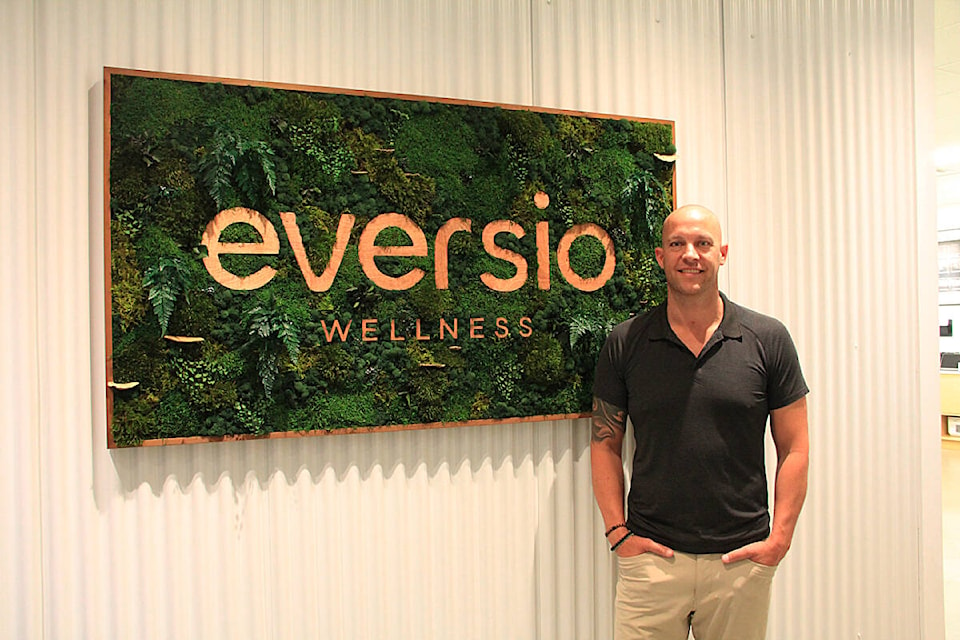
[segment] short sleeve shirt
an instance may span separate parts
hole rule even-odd
[[[669,327],[665,303],[619,325],[609,335],[599,357],[594,380],[594,396],[626,411],[633,425],[636,442],[628,500],[628,526],[633,532],[685,553],[722,553],[768,537],[770,529],[764,449],[764,436],[769,412],[798,400],[808,393],[793,341],[782,322],[734,304],[721,294],[724,306],[723,320],[698,357],[690,351]]]

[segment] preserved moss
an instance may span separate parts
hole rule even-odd
[[[170,135],[174,129],[196,123],[206,111],[206,104],[200,96],[199,85],[169,80],[113,75],[111,79],[111,135],[120,139],[146,134],[159,141]]]
[[[658,225],[671,206],[673,165],[656,155],[675,153],[670,125],[529,111],[263,88],[115,76],[112,80],[110,189],[113,370],[115,380],[140,382],[134,390],[114,393],[114,440],[128,446],[146,438],[239,434],[498,418],[589,411],[592,371],[600,341],[612,324],[663,299],[666,286],[651,253]],[[277,256],[221,255],[221,266],[237,276],[249,275],[267,264],[277,270],[270,282],[258,291],[231,291],[218,284],[203,267],[200,238],[208,222],[224,207],[241,206],[259,210],[277,230],[281,248]],[[392,277],[423,268],[424,278],[407,292],[376,288],[360,267],[356,246],[364,224],[388,211],[405,215],[421,227],[429,245],[427,257],[377,257],[376,267]],[[613,277],[597,292],[581,293],[564,280],[556,261],[556,245],[571,226],[589,222],[603,227],[614,241],[618,265]],[[311,292],[306,285],[278,213],[295,212],[307,259],[317,275],[328,265],[341,215],[355,215],[355,223],[334,283],[327,292]],[[499,293],[482,284],[482,273],[511,279],[518,267],[486,254],[481,237],[485,224],[508,219],[523,227],[524,237],[498,233],[495,244],[524,257],[528,279],[516,291]],[[434,275],[436,231],[453,216],[472,220],[471,231],[454,233],[447,248],[449,288],[437,289]],[[570,267],[583,278],[598,275],[606,258],[600,241],[584,235],[570,246]],[[538,289],[536,227],[541,220],[549,222],[550,289]],[[254,228],[238,224],[225,229],[221,242],[262,242]],[[400,229],[389,228],[376,240],[378,245],[406,245],[411,241]],[[202,343],[174,344],[162,338],[166,333],[204,338]],[[169,282],[156,279],[159,266],[177,264],[177,277]],[[161,314],[147,297],[164,287],[168,297]],[[376,321],[375,339],[360,339],[364,322]],[[535,198],[543,191],[550,200],[542,209]]]
[[[430,176],[435,182],[436,208],[455,214],[465,201],[467,188],[477,171],[480,160],[475,151],[477,141],[475,132],[463,119],[462,108],[449,108],[423,118],[408,118],[402,124],[396,142],[396,152],[409,173]]]
[[[136,255],[136,251],[129,235],[123,231],[119,223],[113,222],[111,226],[111,233],[114,240],[111,251],[111,289],[112,311],[115,318],[119,319],[121,330],[125,332],[142,320],[148,309],[147,300]]]
[[[564,349],[560,342],[553,336],[543,333],[537,333],[525,344],[525,354],[522,362],[524,375],[529,381],[547,387],[551,387],[559,384],[566,380],[568,376],[565,366]]]

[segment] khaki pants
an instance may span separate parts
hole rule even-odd
[[[615,621],[615,640],[686,640],[691,629],[695,640],[763,640],[765,636],[772,580],[776,569],[748,561],[743,561],[727,566],[722,563],[720,554],[697,555],[677,553],[669,559],[646,553],[635,557],[620,558]]]

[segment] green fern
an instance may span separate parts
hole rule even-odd
[[[258,370],[266,397],[270,399],[272,392],[279,369],[279,354],[273,346],[269,343],[265,343],[261,348],[258,358]]]
[[[156,265],[147,269],[143,278],[144,287],[148,289],[148,298],[159,321],[162,335],[166,334],[169,321],[175,307],[177,299],[189,289],[190,281],[188,267],[182,259],[162,257]]]
[[[618,321],[616,317],[583,316],[579,316],[572,319],[569,325],[570,343],[571,349],[581,342],[590,343],[595,342],[598,336],[606,336],[614,327]]]
[[[289,316],[271,305],[260,305],[246,311],[246,322],[249,335],[254,336],[258,347],[258,371],[267,397],[270,397],[279,369],[280,359],[284,351],[295,367],[298,363],[300,348],[300,328]]]
[[[234,134],[217,129],[214,133],[212,141],[199,163],[201,178],[209,194],[216,204],[218,208],[222,209],[232,193],[232,176],[240,155],[239,141]]]
[[[240,192],[249,202],[255,202],[260,198],[262,191],[262,182],[266,181],[266,186],[272,196],[276,194],[276,181],[275,158],[273,150],[264,142],[241,141],[239,145],[240,154],[234,177]]]
[[[244,141],[235,133],[217,128],[214,132],[209,147],[199,161],[199,168],[202,181],[211,197],[219,209],[224,209],[233,197],[241,196],[252,204],[260,199],[264,185],[271,195],[276,194],[276,168],[274,151],[263,141]]]
[[[670,212],[671,205],[667,189],[649,170],[643,170],[627,179],[627,183],[621,193],[621,203],[624,210],[631,222],[631,232],[635,240],[641,241],[645,240],[654,245],[658,245],[660,230],[664,219]]]

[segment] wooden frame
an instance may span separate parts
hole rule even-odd
[[[172,444],[343,433],[353,433],[513,423],[584,417],[591,413],[584,403],[591,380],[586,380],[589,356],[579,352],[576,366],[567,359],[576,347],[574,333],[582,330],[580,351],[595,350],[614,320],[621,320],[662,295],[662,283],[656,280],[656,269],[643,262],[643,250],[653,247],[656,218],[673,208],[673,125],[669,121],[634,118],[615,118],[609,115],[457,100],[242,80],[104,68],[104,127],[106,323],[108,446]],[[189,316],[188,294],[210,298],[228,289],[239,290],[247,324],[255,313],[266,314],[257,326],[270,341],[274,363],[273,375],[281,377],[286,396],[296,395],[289,387],[294,385],[302,396],[290,400],[298,415],[314,415],[295,403],[316,400],[312,406],[324,406],[323,399],[333,397],[338,379],[321,378],[327,390],[301,389],[297,382],[317,378],[317,372],[297,362],[298,351],[308,333],[302,326],[322,325],[322,331],[314,330],[314,335],[326,336],[326,346],[337,343],[329,309],[318,310],[317,295],[342,303],[347,297],[337,286],[337,278],[347,279],[344,270],[351,274],[352,293],[360,297],[354,308],[372,308],[371,317],[363,317],[362,341],[377,349],[379,342],[390,342],[393,349],[383,355],[404,361],[389,372],[406,386],[399,392],[384,391],[375,397],[394,408],[370,410],[368,397],[364,415],[400,416],[405,401],[414,419],[371,424],[358,423],[319,428],[303,428],[313,417],[291,429],[289,417],[281,430],[269,425],[262,429],[246,432],[155,434],[144,425],[160,414],[169,391],[179,394],[181,415],[192,415],[231,428],[230,415],[243,416],[257,424],[282,413],[254,394],[250,382],[239,373],[198,374],[210,396],[187,398],[183,372],[172,370],[212,362],[243,351],[245,358],[229,357],[233,367],[248,377],[257,359],[251,353],[255,347],[220,337],[219,342],[207,336],[179,336],[165,329],[178,323],[178,314]],[[421,320],[418,316],[414,332],[412,316],[400,316],[397,325],[408,325],[408,333],[400,335],[391,318],[387,335],[381,308],[410,308],[400,292],[420,292],[419,309],[449,308],[447,301],[436,299],[457,297],[451,290],[464,283],[450,284],[473,254],[489,268],[479,275],[485,289],[472,281],[473,298],[488,296],[478,308],[498,308],[498,300],[514,309],[528,309],[522,304],[533,297],[551,313],[511,318],[509,330],[501,336],[501,320],[508,325],[506,316],[495,316],[496,325],[480,323],[479,339],[493,341],[489,333],[496,327],[496,341],[513,342],[511,349],[524,352],[526,360],[520,363],[515,352],[504,355],[521,372],[511,371],[511,393],[533,404],[553,394],[575,409],[558,413],[539,411],[535,414],[502,415],[520,400],[504,401],[487,415],[484,406],[497,402],[492,391],[496,383],[482,377],[488,373],[479,368],[477,399],[471,406],[465,392],[468,383],[456,377],[473,365],[463,352],[480,353],[478,343],[452,344],[451,337],[459,339],[457,319],[463,318],[462,330],[473,340],[477,316],[458,306],[447,319],[439,315],[438,332],[421,334]],[[141,114],[134,100],[114,102],[112,91],[115,80],[127,88],[136,86],[148,93],[152,82],[162,82],[165,91],[189,96],[184,104],[202,113],[197,91],[226,96],[230,107],[240,111],[245,103],[261,109],[258,99],[270,106],[293,104],[284,114],[234,115],[240,126],[259,117],[262,129],[270,122],[271,140],[231,138],[225,153],[235,163],[211,161],[216,132],[203,131],[178,147],[165,147],[170,138],[181,136],[188,126],[204,127],[209,125],[167,118],[160,110],[144,109],[144,134],[139,134],[139,122],[129,114]],[[487,217],[452,214],[450,193],[487,204],[468,183],[475,176],[461,167],[448,168],[433,157],[417,158],[416,153],[433,153],[442,160],[448,149],[468,156],[474,150],[460,139],[441,146],[423,138],[426,125],[416,130],[409,123],[419,117],[420,110],[436,115],[430,122],[453,123],[443,133],[473,134],[456,117],[479,122],[488,138],[473,136],[474,145],[484,148],[486,167],[477,160],[472,172],[510,192]],[[269,175],[279,163],[301,166],[318,157],[329,165],[339,162],[339,181],[317,196],[308,185],[283,196],[275,191],[284,178],[292,183],[295,178]],[[384,145],[369,150],[372,141],[382,142],[389,134],[368,133],[349,110],[338,111],[328,120],[302,119],[293,124],[297,109],[331,114],[342,105],[354,105],[393,110],[388,118],[366,120],[372,129],[389,130],[397,139],[399,152]],[[317,220],[328,223],[333,215],[341,216],[336,233],[326,228],[331,254],[323,275],[312,272],[317,259],[316,224],[312,243],[300,237],[301,228],[307,231],[301,210],[309,209]],[[235,177],[236,189],[227,180],[209,185],[205,193],[199,184],[211,174],[247,161],[238,149],[252,149],[262,163],[252,169],[260,184],[242,193],[244,176]],[[353,186],[360,186],[378,209],[371,213],[354,215],[349,207],[331,212],[323,206]],[[176,269],[193,273],[192,284],[182,286],[183,298],[177,298],[176,283],[163,274],[163,264],[157,265],[158,243],[177,256],[164,264],[180,261]],[[220,264],[219,255],[240,254],[241,263],[250,256],[277,261],[253,273],[239,276]],[[540,371],[529,389],[517,386],[516,375],[528,375],[528,367],[543,368],[540,347],[530,346],[534,339],[553,357],[559,357],[559,369]],[[131,386],[136,380],[114,380],[115,338],[122,341],[120,355],[125,372],[135,371],[138,365],[152,379],[141,387]],[[175,228],[177,206],[192,212],[184,218],[182,237],[202,236],[199,241],[166,241],[161,230]],[[351,345],[350,364],[361,363],[382,381],[390,377],[379,368],[381,361],[363,357],[362,352]],[[566,318],[554,317],[570,310],[585,313],[583,309],[598,310],[586,330]],[[257,233],[253,238],[222,240],[221,235],[231,225],[251,226]],[[431,404],[424,411],[416,384],[405,378],[411,371],[427,382]],[[117,402],[139,427],[131,431],[117,431]],[[622,172],[622,177],[646,182],[607,184],[603,169],[608,166]],[[166,164],[166,171],[181,181],[174,190],[149,172]],[[190,205],[158,203],[150,191],[157,188]],[[173,132],[146,128],[151,117],[155,121],[179,123]],[[489,136],[491,123],[499,123],[508,134],[491,144]],[[300,319],[276,330],[287,310],[295,307]],[[560,387],[573,381],[580,386],[576,399]],[[282,282],[282,294],[267,292],[273,277]],[[120,108],[122,132],[115,131],[112,110]],[[321,344],[309,344],[316,361],[323,360]],[[575,177],[562,179],[547,174],[552,167]],[[490,167],[509,167],[512,174],[495,176]],[[259,371],[268,400],[271,392],[266,373]],[[618,135],[629,148],[617,148],[608,141]],[[136,235],[147,229],[156,236],[148,243]],[[155,299],[174,296],[166,302],[166,319]],[[567,218],[561,238],[560,219],[555,212],[562,209]],[[364,229],[357,241],[352,225],[356,219]],[[297,298],[296,287],[302,287],[304,296],[316,296],[305,302]],[[410,193],[400,193],[390,179],[409,187]],[[205,215],[206,231],[200,235],[197,218]],[[638,282],[647,288],[638,294],[627,287]],[[231,304],[220,304],[219,315],[232,313]],[[530,153],[539,144],[545,148],[543,158]],[[449,419],[449,405],[456,405],[458,419]],[[276,303],[276,309],[265,309],[257,300]],[[208,316],[192,324],[211,327]],[[402,176],[390,177],[404,164],[408,165]],[[591,211],[607,217],[602,221],[590,219]],[[347,340],[341,332],[340,350],[347,350]],[[372,153],[392,156],[389,161],[380,161]],[[149,166],[125,170],[141,160]],[[486,353],[487,366],[500,364]],[[371,285],[357,293],[364,277]],[[447,258],[455,253],[457,264],[451,267]],[[162,208],[165,222],[154,224]],[[384,232],[391,244],[378,243]],[[423,415],[440,417],[434,420],[415,419]],[[303,284],[300,279],[289,276],[299,268]],[[147,364],[133,365],[130,360],[148,360]],[[465,293],[456,303],[473,300]],[[607,189],[601,196],[585,191]],[[342,157],[331,158],[335,145]],[[202,414],[199,408],[211,408],[211,415]],[[523,127],[541,128],[533,135]],[[605,153],[607,166],[596,160]],[[296,96],[285,102],[284,91]],[[452,357],[441,349],[458,350]],[[180,326],[190,326],[192,321],[182,320]],[[283,242],[279,241],[278,228],[283,230]],[[341,271],[341,259],[350,264]],[[530,216],[540,214],[545,217],[538,221]],[[367,388],[362,395],[371,397],[372,391]],[[412,194],[421,200],[410,204]],[[325,181],[331,173],[319,173]],[[118,269],[124,274],[112,280]],[[122,297],[114,288],[122,286]],[[644,211],[647,219],[637,221]],[[307,152],[295,148],[301,143]],[[509,235],[505,244],[498,239]],[[352,381],[354,387],[365,382]],[[123,105],[135,105],[125,111]],[[143,336],[153,330],[150,339]],[[646,192],[629,191],[644,188]]]

